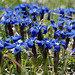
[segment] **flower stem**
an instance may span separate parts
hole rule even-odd
[[[72,48],[72,51],[75,47],[75,38],[73,38],[74,40]]]
[[[41,21],[44,17],[44,11],[42,11],[40,18]]]
[[[3,54],[0,52],[0,65],[1,67],[1,63]]]
[[[66,42],[66,46],[67,48],[70,40],[70,39],[67,35]]]
[[[9,21],[9,24],[7,26],[9,31],[9,35],[12,36],[13,36],[13,32],[12,27]]]
[[[21,52],[20,54],[16,54],[15,57],[16,61],[21,65]],[[21,75],[21,68],[20,67],[16,65],[17,69],[17,74],[20,75]]]
[[[22,37],[23,41],[24,39],[24,26],[23,25],[19,25],[20,27],[20,33]]]
[[[37,54],[35,44],[34,44],[32,48],[33,56],[33,61],[35,65],[37,62]]]
[[[48,20],[50,20],[50,11],[48,14]]]
[[[42,67],[44,72],[43,75],[46,75],[47,71],[46,73],[47,70],[46,67],[47,67],[46,63],[48,51],[48,49],[44,48],[44,45],[40,46],[39,45],[39,49],[43,57],[43,63]],[[41,30],[39,30],[38,36],[38,40],[41,40],[39,41],[43,40],[43,36],[41,32]]]
[[[59,52],[54,52],[54,69],[55,75],[58,75],[58,66],[59,56]]]

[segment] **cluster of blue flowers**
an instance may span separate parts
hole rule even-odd
[[[22,37],[22,34],[21,36],[19,35],[15,35],[14,37],[12,33],[9,38],[8,38],[4,41],[0,40],[0,49],[2,50],[3,48],[12,49],[14,48],[14,53],[19,54],[21,51],[21,46],[25,47],[27,51],[28,47],[31,48],[32,48],[35,43],[36,42],[38,46],[43,46],[43,44],[46,49],[52,49],[53,47],[53,51],[58,52],[60,51],[60,45],[62,45],[65,49],[67,48],[65,40],[67,37],[70,38],[75,38],[75,20],[74,20],[71,18],[73,13],[74,15],[75,13],[75,9],[73,8],[58,8],[55,10],[49,10],[49,8],[44,6],[42,6],[38,5],[35,1],[35,3],[31,4],[24,3],[24,4],[17,5],[17,6],[13,8],[9,7],[9,8],[0,7],[1,12],[2,11],[5,11],[5,13],[3,13],[0,17],[0,25],[4,25],[6,26],[6,30],[8,33],[8,29],[9,31],[10,33],[10,30],[9,29],[11,29],[12,32],[12,26],[14,25],[18,25],[23,26],[25,27],[29,25],[30,27],[30,28],[29,32],[31,37],[28,38],[30,39],[22,39],[26,41],[19,42],[19,41]],[[42,36],[46,34],[47,34],[48,29],[50,28],[52,27],[55,32],[54,31],[54,36],[58,37],[57,38],[56,40],[56,38],[52,39],[44,38],[45,37],[41,38],[41,40],[37,38],[39,34],[39,32]],[[44,25],[38,24],[37,21],[36,22],[38,15],[40,18],[40,20],[42,20],[44,16],[45,13],[48,13],[48,20],[52,23],[46,26],[47,25]],[[57,18],[57,23],[52,19],[50,19],[50,13],[54,13],[59,14],[61,15]],[[10,26],[10,28],[8,28],[7,30],[7,26]],[[61,39],[61,40],[58,39],[62,38]],[[9,41],[12,40],[12,42]]]
[[[14,49],[14,53],[19,54],[21,51],[21,47],[19,46],[22,46],[26,48],[27,49],[26,43],[22,41],[21,40],[22,37],[19,35],[14,35],[16,36],[11,36],[4,41],[0,40],[0,48],[1,50],[5,48],[8,49]]]

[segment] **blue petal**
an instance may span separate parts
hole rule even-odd
[[[60,30],[56,30],[58,31],[54,32],[54,35],[57,37],[61,36],[60,35]]]
[[[4,47],[4,45],[0,44],[0,49],[2,50]]]
[[[65,39],[66,35],[66,33],[63,29],[63,31],[61,31],[61,35],[62,39]]]
[[[58,26],[57,24],[54,24],[53,27],[54,30],[56,30]]]
[[[25,42],[26,43],[30,40],[28,39],[26,39]]]
[[[29,48],[32,48],[34,44],[33,41],[28,41],[27,45],[28,45]]]
[[[75,52],[75,48],[74,48],[71,53],[73,54]]]
[[[21,42],[21,46],[25,47],[27,51],[28,47],[27,49],[27,45],[24,41],[22,44]]]
[[[60,51],[60,45],[55,45],[53,51],[58,52]]]
[[[21,37],[20,35],[15,35],[15,37],[12,37],[12,38],[14,42],[18,41]]]
[[[9,43],[10,42],[10,38],[7,38],[6,41],[7,42]]]
[[[51,21],[51,24],[55,24],[55,23],[54,19],[49,20]]]
[[[36,37],[39,31],[40,30],[36,27],[34,27],[30,29],[31,38],[32,37]]]
[[[75,35],[70,35],[69,38],[75,38]]]
[[[17,45],[14,51],[14,53],[19,54],[20,54],[21,50],[22,49],[18,46]]]
[[[66,49],[67,48],[66,43],[65,41],[60,41],[62,42],[62,46]]]
[[[44,27],[43,30],[43,34],[46,34],[47,32],[47,27]]]
[[[9,44],[5,46],[5,48],[10,49],[12,49],[16,47],[16,44]]]
[[[39,46],[40,46],[44,45],[45,41],[41,40],[43,41],[37,40],[36,41],[38,45]]]

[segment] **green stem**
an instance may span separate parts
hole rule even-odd
[[[30,17],[32,21],[34,26],[35,26],[34,21],[30,13],[28,8],[26,6],[26,14],[28,11],[29,15],[27,14],[29,17],[30,15]]]

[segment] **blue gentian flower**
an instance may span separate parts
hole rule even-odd
[[[15,6],[15,10],[19,10],[20,9],[20,5],[16,5],[18,6]]]
[[[46,40],[45,47],[45,48],[52,49],[52,48],[54,45],[54,43],[52,43],[52,40]]]
[[[34,15],[35,13],[35,16],[39,15],[39,10],[35,8],[32,9],[28,11],[31,13],[29,14]]]
[[[15,42],[21,39],[23,37],[19,35],[15,35],[14,37],[12,36],[13,41]]]
[[[67,25],[67,30],[69,33],[72,29],[72,25]]]
[[[50,23],[54,25],[55,23],[54,19],[49,20],[52,22]]]
[[[62,45],[66,50],[66,42],[61,40],[62,41],[58,41],[58,39],[53,39],[52,42],[54,47],[53,51],[58,52],[60,51],[60,45]]]
[[[61,40],[61,42],[62,46],[66,49],[67,48],[66,43],[66,42]]]
[[[69,38],[75,38],[75,30],[71,30],[71,32],[67,32],[67,35],[69,35]]]
[[[18,46],[16,46],[14,50],[14,53],[19,54],[20,54],[21,50],[22,49]]]
[[[54,34],[56,37],[60,37],[60,30],[56,30],[58,31],[54,32]]]
[[[58,24],[54,24],[53,27],[54,30],[57,30],[58,26]]]
[[[67,23],[65,24],[69,25],[73,22],[71,20],[67,20]]]
[[[19,44],[21,45],[19,46],[22,46],[26,48],[27,51],[28,48],[26,47],[28,47],[26,43],[24,42],[23,42]]]
[[[49,10],[49,8],[44,6],[41,6],[40,13],[40,15],[43,11],[44,14],[48,12]]]
[[[22,36],[18,35],[14,35],[16,36],[10,36],[10,37],[6,39],[6,43],[7,41],[9,43],[12,38],[13,42],[16,42],[22,38]]]
[[[37,38],[32,37],[30,38],[25,40],[25,42],[29,48],[32,48],[34,44],[34,42]]]
[[[12,49],[16,47],[16,44],[14,43],[12,44],[5,42],[5,48],[10,49]]]
[[[57,19],[57,20],[61,20],[62,18],[60,15]]]
[[[49,27],[53,25],[43,26],[45,25],[38,25],[37,27],[39,31],[42,30],[44,30],[40,32],[43,34],[46,34]]]
[[[12,36],[11,36],[5,40],[5,42],[10,43],[10,41],[12,38]]]
[[[40,46],[41,46],[45,44],[45,40],[36,40],[36,41],[39,47]]]
[[[65,30],[56,30],[58,31],[54,32],[54,35],[59,38],[61,35],[62,40],[63,39],[66,37],[66,33]]]
[[[10,36],[10,38],[7,38],[5,42],[4,41],[5,48],[10,49],[11,49],[15,48],[14,53],[19,54],[21,51],[21,46],[22,46],[26,48],[27,49],[26,43],[24,43],[21,41],[20,40],[21,36],[20,35],[16,35],[14,36]],[[10,42],[10,40],[13,40],[13,42]],[[25,45],[26,46],[24,46],[24,45]],[[19,50],[20,50],[20,51],[19,52]]]
[[[37,36],[39,31],[38,27],[34,27],[30,29],[31,38],[32,37],[36,37]]]
[[[34,41],[31,40],[30,42],[29,40],[27,44],[29,48],[32,48],[34,44]]]
[[[43,30],[43,34],[46,34],[47,32],[47,26],[43,26],[42,28]]]
[[[61,9],[60,12],[60,14],[64,15],[64,10]]]
[[[27,51],[27,47],[28,47],[26,43],[20,40],[19,40],[15,43],[16,45],[16,46],[14,50],[14,53],[18,54],[22,51],[21,48],[22,47],[26,48]]]
[[[26,43],[21,41],[21,42],[18,41],[14,44],[16,44],[16,46],[14,50],[14,53],[18,54],[22,51],[21,48],[22,47],[26,48],[27,51],[28,48],[26,47],[28,47]]]
[[[60,51],[60,45],[56,44],[58,45],[55,45],[53,51],[58,52]]]
[[[7,8],[5,8],[0,6],[0,10],[3,11]]]
[[[53,51],[58,52],[60,51],[60,40],[59,42],[57,38],[55,41],[54,39],[55,44],[54,42],[54,47]]]
[[[61,38],[64,39],[65,39],[66,35],[66,34],[65,30],[63,30],[59,33],[61,34]]]

